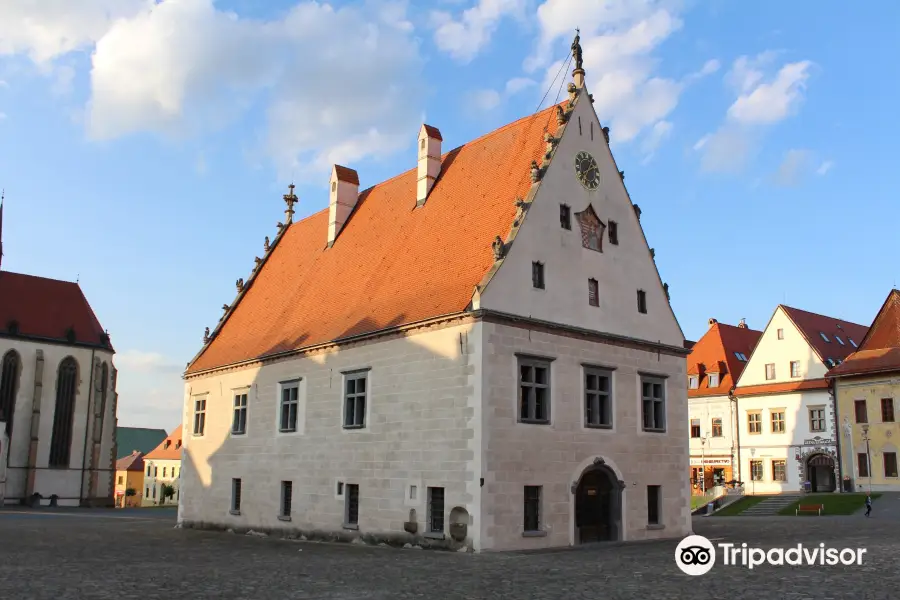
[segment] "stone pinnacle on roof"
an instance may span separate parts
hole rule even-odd
[[[582,50],[580,42],[580,29],[576,29],[576,35],[571,46],[572,53],[575,64],[575,68],[572,73],[576,86],[580,89],[584,87],[584,80],[585,72],[583,68],[583,63]]]
[[[285,213],[286,224],[292,223],[294,211],[293,207],[296,202],[298,202],[298,198],[294,193],[295,186],[293,183],[288,186],[289,188],[289,193],[284,195],[283,198],[287,206]]]

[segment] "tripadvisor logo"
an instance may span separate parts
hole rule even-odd
[[[675,563],[685,574],[696,576],[708,573],[716,563],[718,554],[724,566],[740,566],[750,569],[765,564],[778,566],[782,565],[799,566],[805,565],[812,566],[861,565],[863,556],[868,550],[847,548],[841,549],[826,547],[824,543],[811,547],[805,547],[801,544],[787,548],[774,548],[767,550],[761,548],[749,547],[745,542],[738,546],[732,543],[718,543],[717,548],[704,536],[692,535],[683,539],[678,545],[675,552]]]

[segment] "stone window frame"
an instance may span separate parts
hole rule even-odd
[[[437,486],[428,486],[426,489],[426,528],[425,535],[428,537],[438,537],[443,538],[446,525],[446,488]]]
[[[786,424],[786,408],[769,408],[770,420],[770,433],[775,434],[782,434],[787,432]],[[776,427],[777,423],[781,424],[779,431]],[[780,420],[775,418],[780,414]]]
[[[640,415],[639,428],[640,432],[653,434],[662,433],[667,433],[668,421],[668,400],[667,385],[668,375],[656,373],[637,372],[638,382],[637,397],[639,404],[638,409]],[[653,426],[648,427],[645,412],[646,406],[648,401],[652,401],[654,405],[659,402],[662,408],[661,413],[661,423],[654,423]],[[645,384],[656,385],[660,385],[661,396],[657,398],[654,394],[647,396],[645,394]]]
[[[343,483],[344,490],[342,496],[344,499],[343,522],[343,529],[359,530],[359,513],[360,505],[359,484],[353,483]],[[353,509],[351,505],[355,501],[355,520],[351,520]]]
[[[366,367],[342,371],[341,398],[341,423],[343,431],[351,431],[364,430],[368,428],[370,421],[372,387],[371,376],[371,367]],[[350,381],[363,381],[363,391],[359,392],[354,384],[354,392],[348,392],[347,387]],[[348,410],[350,401],[354,404],[354,422],[348,422]],[[360,422],[357,418],[359,412],[362,412],[362,417]],[[362,405],[362,411],[359,410],[360,401]]]
[[[515,412],[518,424],[531,425],[548,425],[552,424],[553,412],[552,408],[554,379],[553,368],[554,358],[515,352],[515,379],[516,383],[515,404]],[[523,391],[526,387],[532,390],[539,389],[546,389],[544,418],[536,418],[531,415],[536,415],[537,407],[537,392],[532,393],[533,399],[528,402],[527,415],[523,416],[522,411],[522,401]],[[522,382],[522,368],[526,366],[535,369],[544,369],[546,373],[546,383]]]
[[[247,434],[248,427],[250,386],[245,386],[232,389],[232,406],[233,410],[232,415],[232,422],[229,433],[233,436],[243,436]],[[236,429],[238,412],[243,411],[243,429]],[[243,404],[238,406],[239,398],[243,398]]]
[[[762,435],[762,409],[746,410],[747,418],[747,431],[748,435]],[[751,419],[751,415],[757,417],[757,419]],[[756,431],[752,430],[754,429],[753,425],[756,425]]]
[[[59,468],[68,469],[71,465],[75,412],[80,383],[81,371],[78,361],[73,356],[67,356],[60,362],[57,370],[56,387],[48,463],[48,468]]]
[[[305,417],[303,407],[304,387],[305,377],[296,377],[291,379],[285,380],[278,382],[278,389],[276,417],[276,435],[302,435],[304,431],[304,425]],[[291,407],[294,406],[294,419],[293,428],[285,426],[284,416],[287,415],[288,419],[287,425],[290,425]],[[285,392],[289,392],[296,389],[296,399],[285,399]]]
[[[232,515],[241,515],[242,497],[242,478],[231,478],[231,485],[230,506],[229,513]]]
[[[770,464],[772,475],[772,480],[775,482],[779,482],[783,483],[787,482],[787,463],[786,459],[771,459]],[[778,472],[776,469],[776,465],[780,463],[781,468],[781,472],[782,478],[778,479]]]
[[[898,470],[897,453],[892,451],[882,452],[883,472],[886,479],[898,478]],[[892,464],[893,468],[890,472],[887,458],[889,456],[893,457]]]
[[[657,527],[662,525],[663,502],[662,485],[647,485],[647,491],[646,495],[647,503],[647,527]]]
[[[208,403],[208,393],[205,393],[192,396],[192,437],[199,438],[205,436],[206,415]]]
[[[293,488],[293,481],[289,480],[282,480],[280,483],[279,510],[278,519],[282,521],[291,521]]]
[[[749,464],[750,480],[755,482],[758,481],[764,481],[764,470],[763,459],[750,459]],[[754,466],[758,466],[758,478],[754,470]]]
[[[522,533],[523,537],[534,537],[547,535],[543,527],[544,490],[542,485],[525,485],[523,488],[523,528]]]
[[[808,409],[809,424],[810,432],[815,433],[825,432],[827,427],[826,414],[826,407],[823,405],[817,405],[815,406],[809,406]],[[820,422],[821,426],[816,425]],[[816,413],[821,413],[821,416],[820,416]]]
[[[581,384],[581,393],[583,414],[582,421],[582,428],[596,430],[615,430],[616,422],[615,414],[616,408],[615,398],[616,390],[615,374],[616,368],[592,363],[582,363]],[[596,423],[588,421],[588,407],[589,395],[598,397],[597,409],[601,408],[602,396],[606,397],[608,423]],[[603,377],[607,378],[607,390],[604,392],[588,389],[588,376]]]

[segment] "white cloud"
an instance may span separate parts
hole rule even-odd
[[[462,13],[457,20],[447,11],[433,11],[431,15],[432,24],[435,28],[434,40],[437,47],[457,60],[464,63],[471,61],[489,42],[500,21],[506,16],[524,13],[527,4],[526,0],[478,0],[476,4]]]
[[[740,95],[728,111],[728,117],[734,121],[750,124],[771,124],[782,120],[791,114],[802,100],[812,63],[807,61],[786,64],[781,68],[772,82],[758,84],[755,88]]]
[[[644,155],[643,164],[647,163],[651,160],[662,143],[670,137],[673,127],[671,122],[662,120],[657,122],[651,127],[641,144],[641,149]]]
[[[829,172],[834,166],[834,162],[831,160],[823,161],[816,171],[817,175],[823,176]]]
[[[156,5],[152,0],[51,0],[39,4],[30,0],[7,0],[0,4],[0,53],[26,53],[39,63],[76,50],[93,50],[90,99],[85,120],[88,133],[93,139],[109,139],[145,130],[172,136],[190,136],[223,127],[253,107],[262,106],[268,127],[259,144],[282,173],[294,172],[298,179],[322,178],[333,162],[352,163],[368,157],[381,156],[414,143],[419,105],[427,90],[422,86],[420,53],[409,21],[405,18],[406,2],[372,0],[359,6],[335,8],[328,4],[302,0],[276,20],[245,19],[215,7],[212,0],[165,0]]]
[[[693,150],[698,151],[702,149],[708,142],[712,136],[708,134],[700,138],[693,146]]]
[[[118,369],[131,371],[148,373],[159,372],[179,372],[183,370],[183,365],[179,365],[162,354],[155,352],[148,352],[137,350],[129,350],[117,354],[115,358],[115,363]]]
[[[790,149],[786,153],[776,173],[774,178],[776,185],[787,187],[796,186],[800,181],[809,164],[810,154],[808,150],[798,149]]]
[[[501,100],[500,94],[494,90],[481,90],[470,93],[469,104],[476,109],[482,111],[489,111],[495,108],[500,104]]]
[[[510,96],[518,93],[532,86],[536,85],[537,82],[529,78],[524,78],[523,77],[510,79],[506,84],[506,94]]]
[[[689,74],[685,79],[686,81],[691,82],[701,79],[717,72],[721,67],[721,62],[715,59],[710,59],[705,63],[701,69],[696,72]]]
[[[738,173],[754,152],[753,135],[736,127],[724,126],[713,134],[704,137],[705,142],[698,147],[695,143],[695,149],[702,150],[701,169],[706,172]]]

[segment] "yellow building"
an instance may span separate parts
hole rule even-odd
[[[115,506],[119,508],[130,507],[139,507],[142,503],[142,497],[144,477],[144,464],[143,455],[139,450],[134,450],[131,455],[123,457],[116,462],[115,489]],[[128,490],[134,490],[130,496]]]
[[[840,445],[841,466],[845,487],[852,481],[856,489],[866,491],[900,491],[900,478],[898,474],[898,447],[900,443],[900,427],[897,420],[897,403],[900,398],[900,290],[893,289],[857,350],[839,365],[831,369],[827,375],[832,382],[841,424]]]
[[[182,445],[182,426],[179,425],[153,450],[144,457],[144,482],[143,506],[177,505],[180,495],[180,484]],[[174,493],[166,498],[164,492],[167,486],[172,486]]]

